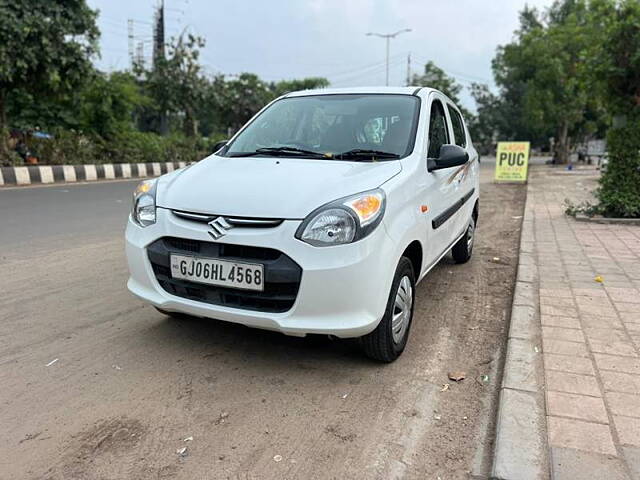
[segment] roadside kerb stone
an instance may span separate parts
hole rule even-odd
[[[497,418],[492,478],[507,480],[543,480],[550,477],[547,445],[541,345],[541,331],[539,314],[538,275],[534,255],[535,247],[531,242],[533,226],[531,209],[525,208],[520,241],[520,256],[511,317]]]
[[[0,187],[7,186],[17,186],[38,184],[73,183],[80,181],[94,181],[133,178],[142,178],[150,176],[158,176],[187,166],[187,162],[156,162],[154,163],[81,165],[36,165],[13,167],[0,167]]]

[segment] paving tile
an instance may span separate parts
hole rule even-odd
[[[602,380],[605,391],[611,391],[628,393],[640,395],[640,375],[634,375],[626,373],[615,372],[606,370],[600,370],[600,376]]]
[[[623,415],[623,416],[640,418],[640,396],[628,393],[614,392],[606,392],[605,397],[606,404],[614,415]]]
[[[548,428],[549,442],[552,447],[563,447],[570,448],[609,455],[615,455],[617,454],[610,431],[609,426],[572,419],[553,417],[555,416],[547,416]]]
[[[606,287],[605,289],[611,299],[615,302],[624,302],[633,303],[637,304],[640,303],[640,290],[633,288],[624,288]]]
[[[608,418],[604,403],[601,398],[559,392],[547,391],[546,394],[548,414],[554,416],[569,417],[593,422],[608,423]]]
[[[580,318],[581,318],[582,326],[585,328],[591,327],[592,328],[601,328],[620,329],[624,329],[622,322],[618,318],[612,317],[604,317],[592,315],[581,313]]]
[[[640,304],[636,303],[620,302],[615,302],[616,309],[620,312],[624,312],[631,313],[640,314]]]
[[[633,374],[640,375],[640,358],[624,357],[619,356],[594,353],[597,368]]]
[[[621,341],[628,341],[627,335],[624,331],[607,328],[591,327],[584,327],[584,333],[587,339],[591,340],[608,341],[612,342]]]
[[[584,336],[581,330],[547,326],[543,326],[542,329],[543,338],[571,341],[574,342],[585,342]]]
[[[624,457],[625,458],[633,479],[634,480],[640,480],[640,448],[636,447],[623,446],[622,448]]]
[[[617,313],[613,306],[599,305],[586,305],[578,305],[578,309],[581,314],[586,314],[599,316],[610,317],[618,317]]]
[[[546,370],[552,370],[563,371],[571,373],[591,375],[595,375],[591,360],[589,358],[564,355],[557,355],[544,352],[544,365]]]
[[[578,317],[578,313],[576,308],[572,306],[573,307],[568,307],[564,306],[562,307],[558,306],[546,305],[540,305],[540,313],[544,315],[549,315],[566,316],[576,318]]]
[[[603,455],[599,453],[589,452],[567,448],[555,447],[551,449],[551,460],[552,478],[555,480],[601,480],[605,479],[610,480],[631,480],[626,470],[623,460],[612,455]]]
[[[613,417],[614,424],[621,444],[626,445],[640,446],[640,419],[615,415]]]
[[[571,298],[573,297],[573,293],[570,288],[549,289],[545,289],[541,288],[539,292],[540,297],[560,297]]]
[[[588,354],[585,343],[570,342],[547,338],[543,338],[543,348],[544,352],[551,353],[575,356],[581,356],[586,357]]]
[[[592,352],[613,354],[622,356],[637,357],[636,349],[631,342],[609,342],[589,339],[589,343],[590,349]]]
[[[566,317],[549,315],[541,315],[541,321],[542,325],[559,327],[568,328],[580,329],[581,327],[579,319],[570,317]]]
[[[572,373],[549,370],[546,373],[546,387],[547,391],[554,391],[601,397],[600,388],[595,377],[593,376],[576,374]]]
[[[554,306],[561,307],[574,308],[575,306],[573,297],[569,298],[561,297],[548,297],[540,296],[540,305]]]
[[[619,316],[622,321],[628,323],[640,323],[640,313],[630,312],[619,312]]]
[[[600,284],[593,282],[592,286],[588,288],[574,288],[573,291],[574,295],[579,296],[589,296],[606,297],[606,292]]]

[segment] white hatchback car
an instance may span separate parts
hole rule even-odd
[[[293,335],[326,334],[342,338],[359,337],[366,355],[385,362],[394,361],[405,349],[413,314],[416,285],[449,250],[458,264],[471,257],[478,214],[479,184],[478,156],[458,108],[441,92],[427,88],[400,88],[362,88],[304,91],[287,94],[266,106],[216,152],[200,162],[138,185],[126,233],[126,250],[130,272],[128,290],[167,314],[180,313],[228,321]]]

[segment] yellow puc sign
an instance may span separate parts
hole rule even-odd
[[[495,181],[526,182],[530,147],[529,142],[499,142],[497,146],[495,177]]]

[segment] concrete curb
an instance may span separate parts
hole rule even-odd
[[[583,222],[587,222],[601,224],[611,224],[634,225],[640,225],[640,218],[612,218],[599,216],[595,216],[591,217],[580,213],[575,216],[576,221]]]
[[[533,211],[527,202],[525,209],[520,240],[520,251],[505,361],[497,418],[492,474],[492,478],[504,480],[545,480],[550,478],[550,468],[547,438],[540,314],[538,272],[536,264],[533,228]]]
[[[152,163],[115,164],[65,165],[55,165],[51,166],[41,165],[10,167],[0,167],[0,187],[6,186],[63,183],[72,183],[82,181],[90,181],[109,180],[125,178],[135,178],[156,177],[186,166],[188,162],[156,162]]]

